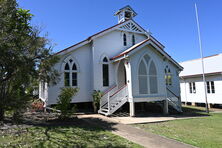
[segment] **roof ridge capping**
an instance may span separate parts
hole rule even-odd
[[[219,54],[215,54],[203,57],[203,59],[205,59],[218,56],[222,55],[222,53],[217,53]],[[201,58],[197,58],[195,59],[188,60],[181,62],[179,63],[183,63],[193,61],[201,60]]]

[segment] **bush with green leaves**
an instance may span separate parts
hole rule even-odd
[[[78,88],[74,88],[68,87],[66,88],[62,88],[61,91],[60,95],[59,95],[57,104],[56,108],[61,111],[60,114],[60,118],[62,119],[69,118],[72,114],[76,112],[76,107],[74,106],[72,107],[71,105],[72,97],[76,95],[79,90]]]
[[[54,55],[52,51],[53,46],[47,38],[47,36],[41,34],[39,27],[32,25],[31,21],[33,16],[28,10],[23,9],[19,8],[16,0],[0,0],[0,121],[3,121],[5,116],[5,111],[13,111],[16,120],[27,107],[29,101],[34,97],[33,90],[38,86],[38,82],[42,81],[46,82],[51,85],[56,83],[58,78],[59,73],[54,68],[55,63],[58,63],[59,57]],[[37,85],[36,85],[32,82],[37,82]]]
[[[99,90],[94,90],[92,95],[93,97],[93,104],[94,112],[97,112],[100,106],[100,101],[102,97],[103,93]]]

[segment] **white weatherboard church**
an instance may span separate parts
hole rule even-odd
[[[60,92],[60,88],[65,87],[77,87],[80,89],[77,95],[73,97],[73,103],[83,103],[92,102],[92,94],[93,90],[100,90],[104,92],[100,105],[99,113],[106,115],[111,115],[126,103],[129,103],[129,108],[130,116],[135,116],[135,103],[142,102],[162,102],[164,112],[168,114],[168,105],[172,106],[176,110],[181,111],[179,73],[183,68],[164,51],[164,46],[140,26],[133,19],[137,14],[130,6],[126,6],[115,13],[118,18],[118,24],[93,35],[82,41],[57,53],[62,59],[54,66],[60,73],[61,79],[57,85],[51,86],[47,84],[40,84],[40,97],[48,107],[49,106],[57,103],[57,99]]]

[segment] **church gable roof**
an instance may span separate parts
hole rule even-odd
[[[156,40],[151,37],[149,38],[144,40],[138,43],[124,51],[118,55],[111,58],[111,60],[116,61],[117,61],[122,58],[124,58],[128,56],[134,52],[135,51],[140,49],[145,46],[149,44],[152,46],[157,46],[155,47],[154,47],[160,54],[164,56],[181,70],[184,68],[174,60],[170,55],[166,53],[163,49],[158,43]]]
[[[89,43],[94,39],[105,34],[110,32],[114,30],[117,30],[130,32],[142,34],[146,35],[147,37],[151,36],[150,37],[154,38],[139,25],[133,20],[127,20],[127,21],[119,23],[113,26],[99,32],[78,43],[71,46],[60,51],[54,54],[57,54],[55,55],[66,53],[76,49],[77,48],[78,48]],[[159,42],[158,42],[163,49],[165,47]],[[155,40],[157,41],[156,38]]]

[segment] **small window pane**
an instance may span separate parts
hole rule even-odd
[[[147,81],[147,76],[139,76],[139,94],[148,94],[148,90]]]
[[[64,75],[64,85],[66,86],[70,86],[69,82],[70,78],[69,80],[70,76],[69,78],[69,72],[65,72]]]
[[[127,42],[126,35],[124,32],[123,37],[123,45],[126,46],[127,46]]]
[[[196,89],[195,82],[193,82],[193,93],[196,93]]]
[[[72,86],[77,86],[77,73],[72,73]]]
[[[169,75],[165,74],[165,84],[168,85],[168,76]]]
[[[149,78],[150,82],[150,92],[151,94],[155,94],[159,91],[156,90],[158,90],[157,77],[155,76],[150,76],[150,80]]]
[[[210,93],[210,84],[208,80],[207,83],[207,93]]]
[[[77,70],[76,64],[74,62],[72,69],[73,70]]]
[[[132,45],[135,45],[135,37],[136,36],[132,35]]]
[[[168,73],[171,73],[170,69],[168,69]]]
[[[105,57],[103,60],[103,62],[108,62],[108,59]]]
[[[146,62],[147,65],[149,65],[150,57],[147,55],[145,55],[144,58]]]
[[[146,68],[146,67],[143,61],[142,60],[139,66],[139,75],[147,75]]]
[[[69,70],[70,68],[69,69],[69,65],[70,64],[66,63],[65,68],[65,70]]]
[[[172,75],[170,74],[168,74],[168,85],[172,85]]]
[[[215,90],[214,81],[211,81],[211,89],[212,93],[215,93]]]
[[[164,71],[166,75],[167,72],[167,69],[165,67]]]
[[[103,86],[109,86],[109,68],[108,64],[103,64]]]
[[[189,83],[189,88],[191,94],[192,92],[192,85],[193,84]]]
[[[153,60],[150,65],[149,74],[150,75],[156,75],[157,74],[155,64],[154,65]]]

